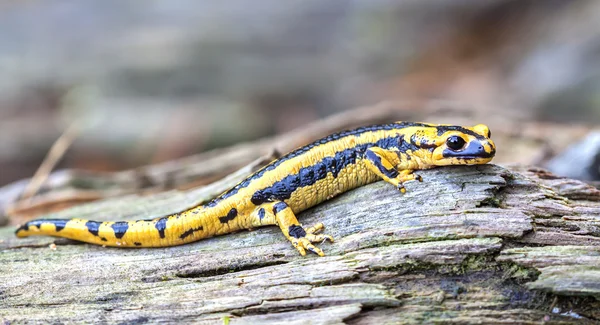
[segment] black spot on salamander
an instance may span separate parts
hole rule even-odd
[[[264,190],[265,194],[270,198],[274,198],[280,201],[282,197],[286,199],[290,197],[294,189],[289,182],[289,176],[275,183],[269,188]]]
[[[413,134],[410,138],[410,144],[415,147],[420,148],[420,145],[421,139],[417,134]]]
[[[134,242],[134,245],[136,246],[140,246],[143,244],[139,242]]]
[[[344,156],[344,161],[348,161],[351,163],[355,163],[356,161],[357,154],[356,150],[347,150],[343,152]]]
[[[334,157],[326,157],[324,158],[323,158],[322,162],[325,167],[326,173],[331,171],[334,176],[335,177],[337,173],[336,167],[338,166]]]
[[[312,167],[315,173],[315,183],[317,180],[324,179],[327,175],[327,169],[326,165],[322,162],[321,161],[317,163]],[[308,184],[311,185],[313,184]]]
[[[59,232],[65,228],[68,221],[69,220],[63,220],[57,219],[59,220],[54,220],[53,224],[54,224],[56,228],[56,232]]]
[[[262,220],[265,216],[265,212],[264,208],[260,208],[258,212],[259,219]]]
[[[28,222],[25,224],[20,226],[16,229],[15,234],[17,234],[21,231],[29,231],[30,226]]]
[[[227,214],[226,216],[219,217],[219,221],[224,224],[236,218],[238,213],[236,208],[232,208]]]
[[[168,218],[169,217],[162,217],[158,219],[155,224],[155,228],[158,230],[160,238],[165,238],[165,233],[166,225]]]
[[[288,205],[286,203],[282,202],[277,202],[273,207],[273,213],[276,214],[277,214],[288,207]]]
[[[186,231],[180,235],[180,239],[184,239],[189,236],[193,234],[194,232],[199,231],[203,231],[203,226],[200,226],[196,228],[192,228]]]
[[[102,222],[91,221],[87,221],[85,225],[90,233],[95,236],[98,236],[99,227],[101,223]]]
[[[288,232],[291,237],[297,238],[301,238],[306,236],[306,232],[301,226],[297,225],[291,225],[289,228]]]
[[[413,152],[419,150],[420,148],[412,142],[412,137],[410,142],[405,140],[403,135],[398,137],[398,146],[399,144],[398,150],[403,153],[405,153],[409,150]]]
[[[342,169],[349,165],[346,161],[346,154],[344,154],[348,151],[344,151],[336,153],[333,163],[333,166],[331,171],[333,176],[337,178]]]
[[[251,200],[251,202],[255,205],[259,205],[265,202],[268,202],[268,198],[266,194],[263,190],[258,190],[252,195]]]
[[[120,221],[122,222],[116,222],[112,225],[111,226],[117,239],[121,239],[125,234],[127,231],[129,227],[129,226],[128,222]]]
[[[107,242],[106,241],[108,240],[104,237],[101,237],[101,241]]]
[[[28,222],[23,225],[22,225],[16,229],[15,234],[17,234],[21,231],[28,231],[29,229],[29,222]]]
[[[39,228],[44,224],[52,224],[55,226],[56,232],[58,232],[64,229],[69,220],[67,219],[39,219],[37,220],[29,221],[17,229],[16,232],[18,232],[22,230],[24,231],[28,231],[31,226],[37,227]]]
[[[375,146],[384,149],[389,149],[398,148],[400,140],[401,140],[401,136],[397,136],[393,137],[389,137],[383,138],[377,141],[374,145]]]
[[[314,166],[309,166],[309,167],[301,169],[299,174],[300,176],[300,186],[302,187],[309,186],[315,183],[315,177]]]
[[[410,148],[414,151],[416,149],[427,149],[431,151],[432,151],[437,147],[435,143],[430,143],[427,138],[426,140],[424,137],[419,137],[415,134],[413,134],[410,139],[410,143],[413,147],[414,148]]]

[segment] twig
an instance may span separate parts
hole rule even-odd
[[[47,154],[43,161],[26,187],[21,196],[21,200],[30,200],[39,190],[57,164],[62,158],[79,133],[79,123],[73,122],[54,143]]]

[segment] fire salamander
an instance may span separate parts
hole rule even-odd
[[[19,238],[34,235],[47,235],[67,238],[99,245],[125,247],[162,247],[186,244],[217,235],[268,225],[277,225],[302,256],[308,250],[324,257],[322,250],[312,244],[327,240],[334,242],[331,236],[320,233],[324,228],[322,222],[308,228],[301,225],[296,217],[298,213],[347,191],[381,179],[405,193],[404,182],[412,180],[422,181],[422,177],[412,171],[439,166],[485,164],[495,156],[495,147],[488,127],[481,124],[471,127],[404,122],[370,126],[333,134],[296,150],[272,162],[208,203],[168,216],[147,220],[104,222],[76,219],[42,219],[30,221],[18,228],[16,234]]]

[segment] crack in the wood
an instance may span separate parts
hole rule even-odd
[[[554,316],[558,316],[573,319],[577,319],[581,322],[585,319],[591,320],[596,322],[600,321],[598,310],[600,309],[600,301],[592,297],[567,297],[559,295],[554,295],[554,302],[548,307],[547,312],[551,313]],[[573,313],[578,314],[579,318],[572,316],[567,313]],[[554,312],[554,307],[558,307],[558,312]]]
[[[35,304],[31,303],[19,304],[12,304],[11,307],[30,307],[39,306],[43,307],[60,306],[70,305],[74,303],[74,301],[66,301],[66,302],[46,303],[39,303]]]
[[[491,196],[480,201],[476,206],[476,208],[488,207],[495,208],[502,208],[503,198],[502,200],[502,195],[509,185],[511,177],[508,175],[502,174],[498,174],[506,181],[503,183],[493,183],[495,184],[490,183],[490,185],[494,185],[494,187],[486,190]]]
[[[137,293],[132,291],[128,291],[124,292],[114,292],[104,296],[96,298],[96,299],[83,302],[84,303],[88,304],[107,303],[121,303],[127,299],[131,297],[133,297],[137,295]]]
[[[316,309],[347,305],[351,302],[324,302],[317,304],[300,305],[275,307],[271,306],[264,308],[260,308],[266,303],[273,301],[293,301],[298,299],[294,298],[292,299],[278,299],[280,300],[270,299],[263,300],[258,304],[254,304],[243,309],[238,309],[230,311],[231,314],[237,317],[248,316],[285,313],[285,312],[296,311],[306,311]],[[375,304],[371,307],[392,308],[388,305],[383,304],[379,305]],[[364,307],[363,305],[361,311]]]
[[[355,281],[359,279],[359,272],[354,272],[351,276],[335,279],[322,280],[318,281],[312,281],[308,280],[304,282],[291,281],[289,282],[280,282],[276,284],[267,286],[270,287],[276,287],[282,285],[309,285],[313,287],[327,285],[334,285],[354,283]]]
[[[267,261],[255,264],[250,264],[238,266],[223,268],[219,267],[214,269],[206,270],[192,270],[175,273],[174,276],[178,278],[201,278],[210,277],[233,273],[252,270],[270,266],[281,265],[289,263],[290,262],[280,260],[278,261]]]

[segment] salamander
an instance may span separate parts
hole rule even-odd
[[[273,161],[238,184],[207,203],[170,215],[153,219],[124,221],[97,221],[78,219],[41,219],[29,221],[16,230],[16,236],[45,235],[67,238],[93,244],[118,247],[162,247],[186,244],[210,237],[263,226],[276,225],[302,256],[307,250],[322,256],[324,251],[312,244],[327,240],[334,242],[332,237],[322,233],[324,227],[321,222],[307,228],[295,218],[298,213],[347,191],[382,179],[404,193],[404,183],[413,180],[422,181],[422,177],[413,171],[441,166],[484,164],[492,160],[496,151],[489,129],[486,125],[481,124],[470,127],[407,122],[397,122],[358,128],[333,134],[297,149]]]

